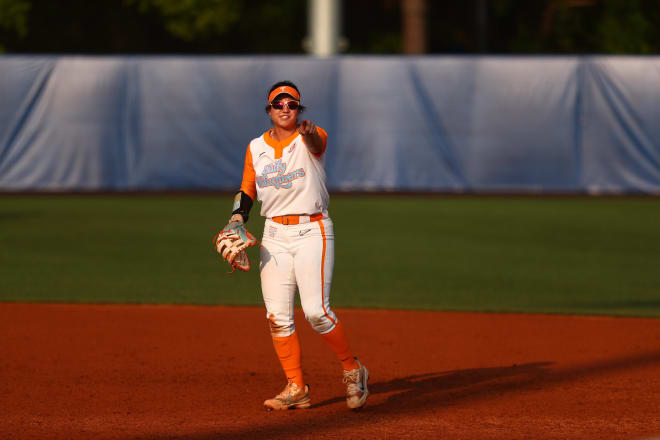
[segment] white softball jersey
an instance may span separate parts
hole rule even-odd
[[[261,136],[252,140],[247,148],[243,178],[241,189],[253,199],[257,198],[261,203],[261,215],[268,218],[284,215],[309,215],[321,213],[326,217],[329,201],[329,196],[326,185],[325,160],[325,151],[327,140],[327,132],[318,126],[317,131],[323,142],[323,151],[317,155],[310,152],[304,143],[302,137],[297,131],[289,137],[281,141],[274,140],[269,130]]]

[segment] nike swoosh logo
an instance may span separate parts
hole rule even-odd
[[[299,231],[299,236],[303,236],[308,233],[308,232],[312,230],[310,229],[305,229],[307,230],[303,230]]]
[[[257,157],[260,157],[266,153],[264,152],[260,153],[261,154]]]

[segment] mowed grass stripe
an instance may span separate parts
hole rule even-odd
[[[331,303],[336,307],[393,308],[660,316],[660,200],[652,198],[549,198],[352,196],[334,196],[329,210],[335,223],[336,254]],[[230,197],[194,196],[13,196],[0,198],[0,301],[29,301],[262,305],[258,275],[258,248],[250,249],[253,271],[227,275],[228,266],[220,262],[211,245],[212,236],[227,220],[231,203]],[[263,224],[256,205],[248,227],[260,237]]]

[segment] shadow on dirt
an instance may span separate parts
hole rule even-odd
[[[470,388],[476,386],[482,386],[486,383],[493,383],[511,377],[535,377],[544,374],[546,367],[551,366],[551,362],[534,363],[504,367],[473,369],[415,375],[403,378],[399,378],[386,382],[379,382],[370,384],[369,389],[372,395],[383,394],[391,394],[386,401],[378,405],[368,405],[369,410],[392,411],[399,412],[398,408],[412,406],[418,409],[422,406],[426,406],[425,401],[430,397],[435,405],[449,404],[452,399],[460,394],[464,394]],[[314,404],[312,408],[319,407],[345,401],[344,396],[339,397]]]
[[[660,363],[660,350],[649,353],[580,365],[572,368],[557,370],[549,368],[554,362],[540,362],[509,366],[430,373],[399,378],[384,382],[372,382],[369,387],[372,395],[389,395],[381,404],[370,404],[358,411],[325,412],[318,417],[292,421],[279,418],[257,423],[248,428],[238,429],[228,428],[222,431],[176,436],[154,436],[145,437],[152,440],[177,439],[208,440],[223,439],[285,439],[303,436],[328,435],[336,428],[354,428],[375,427],[394,418],[431,411],[435,413],[443,408],[466,402],[505,398],[509,395],[525,391],[545,389],[557,385],[615,371],[631,369]],[[344,401],[343,396],[316,403],[312,408],[319,408]]]

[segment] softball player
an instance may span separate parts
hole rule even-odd
[[[270,410],[310,407],[309,386],[305,384],[301,367],[301,349],[294,323],[294,299],[297,288],[306,319],[336,354],[343,368],[343,380],[347,387],[347,404],[349,408],[363,407],[368,396],[368,371],[352,354],[341,323],[330,307],[329,298],[334,260],[334,241],[333,224],[328,214],[329,195],[325,184],[326,178],[324,166],[327,133],[308,120],[297,120],[303,109],[298,88],[288,80],[273,85],[269,92],[266,109],[274,127],[251,141],[247,147],[241,188],[235,197],[231,221],[247,222],[249,211],[256,196],[261,203],[261,215],[266,217],[260,252],[260,272],[262,291],[274,347],[288,381],[283,391],[275,397],[264,402],[265,407]]]

